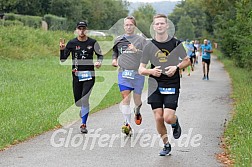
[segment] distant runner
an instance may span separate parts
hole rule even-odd
[[[202,62],[203,68],[203,78],[201,79],[205,80],[209,80],[209,73],[210,65],[211,57],[211,53],[213,53],[212,47],[210,41],[209,41],[206,39],[204,39],[204,44],[201,45]]]

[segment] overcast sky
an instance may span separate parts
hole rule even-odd
[[[128,0],[126,1],[133,2],[154,2],[167,1],[181,1],[179,0]]]

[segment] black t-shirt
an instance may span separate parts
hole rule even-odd
[[[162,72],[161,76],[157,77],[150,75],[150,77],[149,81],[151,81],[150,79],[153,78],[157,81],[159,87],[170,88],[180,88],[180,80],[179,71],[178,69],[172,77],[168,77],[165,73],[165,68],[172,65],[175,66],[179,63],[179,59],[183,59],[186,55],[185,49],[180,41],[174,38],[170,38],[172,39],[165,41],[167,42],[158,42],[155,40],[151,40],[145,47],[143,51],[143,56],[141,60],[141,63],[146,64],[150,61],[151,65],[151,69],[152,69],[156,66],[161,66]]]
[[[76,69],[79,71],[94,71],[93,55],[94,53],[97,55],[98,61],[102,61],[103,57],[102,53],[101,55],[101,50],[99,45],[96,40],[88,37],[89,38],[85,41],[80,41],[76,38],[73,39],[68,42],[65,49],[60,51],[60,59],[62,62],[66,60],[70,54],[71,52],[72,58],[72,63],[73,61],[72,69],[78,68]]]

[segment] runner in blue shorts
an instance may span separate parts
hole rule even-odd
[[[136,26],[136,22],[134,17],[129,16],[124,19],[124,26],[125,34],[118,37],[115,41],[113,49],[112,64],[115,68],[119,66],[118,81],[118,85],[123,99],[122,104],[121,110],[124,116],[125,122],[122,128],[122,132],[128,135],[131,131],[131,112],[130,105],[131,93],[133,90],[133,97],[135,105],[134,109],[135,119],[135,124],[140,125],[142,121],[142,117],[140,113],[140,109],[142,104],[141,97],[143,87],[144,83],[144,76],[138,75],[138,69],[142,55],[142,51],[144,46],[145,46],[146,42],[145,38],[135,34],[134,33]]]

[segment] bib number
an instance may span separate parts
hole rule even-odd
[[[85,81],[93,79],[92,78],[91,72],[89,71],[78,71],[78,74],[77,75],[79,79],[79,81]]]
[[[175,90],[177,89],[173,88],[165,88],[159,87],[159,90],[161,94],[175,94]]]
[[[122,73],[122,77],[124,78],[133,79],[135,78],[135,71],[133,70],[124,70]]]

